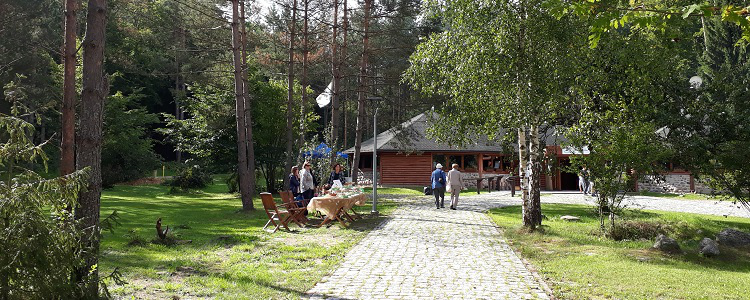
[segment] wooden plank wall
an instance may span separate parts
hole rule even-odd
[[[408,155],[392,153],[383,153],[379,155],[381,174],[381,184],[388,185],[422,185],[427,186],[430,182],[430,176],[432,171],[431,162],[432,157],[430,153],[425,153],[418,155],[414,154]]]

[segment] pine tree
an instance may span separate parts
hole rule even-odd
[[[63,298],[70,299],[80,297],[80,288],[69,278],[74,270],[84,265],[84,256],[91,253],[83,248],[80,239],[83,233],[69,208],[76,205],[79,192],[87,186],[91,168],[86,168],[52,179],[46,179],[28,167],[40,162],[46,167],[48,158],[43,148],[49,141],[37,145],[30,139],[35,127],[18,116],[29,112],[16,100],[24,96],[24,90],[12,82],[5,86],[6,99],[13,101],[12,115],[0,114],[0,136],[4,137],[0,147],[0,217],[0,284],[0,299],[46,299]],[[71,251],[71,249],[84,249],[84,251]]]

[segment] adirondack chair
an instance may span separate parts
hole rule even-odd
[[[291,221],[297,223],[300,227],[304,226],[298,222],[293,218],[293,214],[288,210],[281,209],[283,210],[278,209],[274,200],[270,193],[261,193],[261,198],[264,208],[269,220],[263,228],[264,230],[270,225],[268,224],[273,224],[275,227],[273,231],[274,233],[282,226],[289,231],[291,231],[287,224]]]
[[[285,207],[289,210],[292,215],[292,217],[300,223],[307,224],[309,220],[307,218],[304,213],[308,209],[305,207],[299,206],[295,200],[291,191],[284,191],[279,193],[281,197]]]

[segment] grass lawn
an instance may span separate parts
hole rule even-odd
[[[201,191],[169,196],[167,187],[154,185],[136,186],[118,186],[103,193],[101,216],[108,216],[114,209],[119,212],[122,224],[115,229],[115,233],[104,232],[101,248],[102,257],[100,261],[101,274],[106,275],[117,267],[129,284],[121,286],[111,286],[110,290],[119,298],[133,298],[166,299],[175,296],[182,298],[255,299],[296,299],[337,266],[345,253],[369,231],[382,221],[397,205],[383,198],[379,203],[381,217],[365,215],[365,219],[356,221],[350,228],[345,229],[337,225],[327,228],[299,228],[293,224],[291,233],[281,231],[271,234],[261,230],[267,219],[259,199],[255,202],[256,210],[249,213],[238,213],[241,204],[236,195],[228,194],[222,179],[217,179],[214,184]],[[131,230],[148,242],[155,237],[155,222],[160,216],[164,226],[169,226],[179,240],[193,240],[190,244],[171,246],[156,245],[149,242],[142,246],[128,246],[132,238]],[[370,206],[356,207],[361,212],[370,212]]]
[[[647,196],[652,197],[667,198],[679,200],[712,200],[717,201],[721,200],[726,201],[732,201],[734,200],[733,196],[727,199],[723,199],[719,197],[703,194],[690,193],[682,194],[665,193],[651,192],[642,191],[637,193],[632,193],[632,195],[639,196]]]
[[[715,258],[705,258],[697,254],[697,245],[703,237],[714,237],[717,232],[727,227],[734,227],[744,231],[750,231],[750,219],[716,217],[692,214],[649,211],[629,212],[625,217],[630,220],[658,221],[670,224],[673,229],[672,237],[677,238],[685,254],[669,255],[650,249],[653,244],[653,240],[615,241],[602,237],[598,232],[598,221],[591,207],[576,205],[542,204],[542,210],[549,220],[544,221],[544,233],[524,233],[520,228],[521,207],[516,206],[494,209],[488,213],[502,229],[510,244],[537,268],[560,299],[748,299],[750,283],[750,249],[739,250],[721,247],[721,255]],[[559,220],[561,215],[572,215],[582,217],[578,223]]]

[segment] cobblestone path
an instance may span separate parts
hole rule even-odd
[[[392,218],[375,229],[348,253],[339,267],[330,276],[326,277],[303,297],[311,299],[548,299],[536,276],[529,271],[504,240],[494,224],[484,212],[491,207],[503,206],[496,201],[477,199],[459,204],[460,210],[435,209],[433,200],[427,197],[417,197],[394,212]]]

